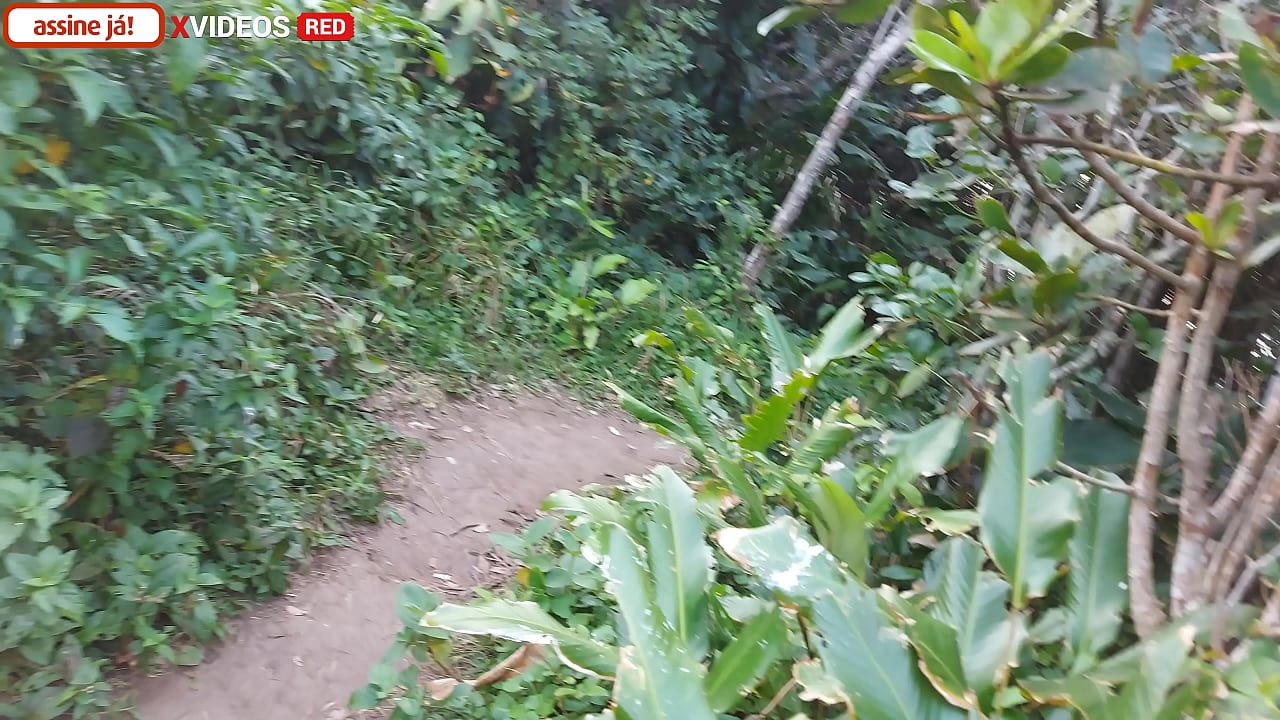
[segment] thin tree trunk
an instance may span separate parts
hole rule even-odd
[[[862,101],[885,65],[898,55],[908,40],[912,30],[910,16],[903,14],[897,21],[894,31],[869,53],[854,73],[847,87],[769,227],[772,240],[776,244],[789,231],[812,192],[818,178],[827,170],[833,159],[836,146]],[[770,243],[758,242],[750,251],[744,263],[741,281],[748,291],[754,291],[773,251]],[[891,22],[898,13],[892,10],[883,22]]]

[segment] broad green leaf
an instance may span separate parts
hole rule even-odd
[[[800,5],[791,5],[779,9],[759,21],[757,25],[757,31],[759,35],[764,36],[775,30],[781,29],[799,24],[817,17],[821,15],[821,9]]]
[[[1035,274],[1040,274],[1048,272],[1049,268],[1044,259],[1034,250],[1027,247],[1017,240],[1013,239],[1007,239],[998,244],[998,249],[1005,255],[1018,263]]]
[[[718,713],[726,713],[733,709],[744,696],[752,691],[763,676],[789,649],[787,628],[779,610],[774,607],[757,614],[743,627],[734,632],[732,641],[716,657],[704,684],[707,697],[713,710]]]
[[[618,656],[616,649],[599,643],[578,630],[567,628],[535,603],[493,599],[469,605],[445,604],[424,615],[419,623],[424,627],[435,628],[467,635],[486,635],[521,642],[555,647],[569,664],[593,674],[611,677],[617,668]]]
[[[843,562],[857,580],[862,580],[865,576],[869,555],[869,544],[867,518],[852,496],[829,478],[822,477],[817,480],[811,491],[811,496],[818,511],[813,519],[816,532],[820,542],[834,557]]]
[[[620,407],[641,422],[663,435],[670,437],[687,445],[693,439],[689,428],[678,420],[653,408],[616,385],[611,383],[606,384],[618,395]]]
[[[640,549],[623,527],[609,526],[605,528],[608,560],[600,565],[606,579],[606,589],[617,601],[622,626],[620,635],[626,638],[626,644],[619,652],[615,693],[617,703],[630,717],[660,720],[716,720],[703,688],[706,671],[679,642],[669,621],[655,603],[652,578],[646,571]]]
[[[1224,39],[1230,41],[1228,45],[1261,46],[1261,40],[1240,8],[1236,4],[1223,3],[1215,7],[1219,15],[1218,29]]]
[[[1031,41],[1015,55],[1010,58],[1006,64],[1007,69],[1019,68],[1072,30],[1079,21],[1095,7],[1095,0],[1076,0],[1066,8],[1058,12],[1052,22],[1042,31],[1035,35]]]
[[[112,80],[94,71],[84,67],[69,67],[61,70],[61,75],[71,89],[84,115],[84,125],[93,125],[100,116],[106,100],[106,94],[109,88],[114,84]]]
[[[1084,468],[1104,468],[1118,471],[1135,466],[1140,448],[1140,432],[1132,432],[1107,419],[1086,418],[1067,422],[1063,429],[1063,463]]]
[[[731,558],[772,590],[794,600],[802,600],[822,594],[840,591],[844,584],[844,576],[834,558],[819,545],[811,540],[802,524],[793,517],[781,517],[760,528],[729,528],[718,531],[714,536],[716,541]]]
[[[620,302],[624,305],[633,305],[643,300],[650,295],[653,291],[657,289],[657,285],[647,279],[639,278],[630,278],[624,282],[618,291],[617,296]]]
[[[980,219],[987,227],[1007,233],[1011,235],[1016,235],[1016,231],[1011,223],[1003,206],[998,200],[989,196],[982,196],[974,201],[976,211]]]
[[[1261,47],[1252,44],[1242,46],[1239,52],[1239,60],[1241,79],[1246,89],[1252,95],[1257,106],[1273,117],[1280,119],[1280,64],[1269,61]]]
[[[698,514],[696,498],[688,485],[669,467],[659,466],[652,470],[660,501],[654,504],[654,517],[648,527],[649,557],[658,605],[680,640],[697,659],[703,658],[708,650],[707,624],[708,616],[708,592],[712,578],[712,556],[704,538],[705,528]]]
[[[786,384],[764,402],[752,413],[742,418],[745,430],[739,441],[739,446],[748,451],[761,452],[785,436],[789,425],[789,421],[797,405],[806,398],[816,378],[811,374],[802,370],[797,370]]]
[[[0,104],[22,109],[30,107],[36,103],[40,94],[40,88],[36,75],[24,67],[18,66],[11,62],[0,76]]]
[[[1160,715],[1173,686],[1184,677],[1188,668],[1187,657],[1196,633],[1192,624],[1182,622],[1171,625],[1093,670],[1054,679],[1030,678],[1018,682],[1033,699],[1041,702],[1068,703],[1091,720],[1126,720],[1130,718],[1154,718]]]
[[[962,417],[944,416],[924,427],[892,438],[893,445],[890,451],[893,458],[866,510],[869,522],[875,526],[890,508],[896,494],[923,476],[933,476],[942,472],[960,440],[965,423]]]
[[[164,66],[172,91],[179,94],[185,92],[201,73],[209,61],[207,50],[207,39],[191,37],[184,38],[179,42],[167,42],[161,45],[167,57]]]
[[[820,333],[817,347],[804,360],[806,369],[816,375],[820,375],[832,361],[848,358],[860,353],[872,344],[881,333],[880,328],[874,328],[861,332],[865,315],[860,299],[855,298],[844,305],[823,327]]]
[[[1134,37],[1130,32],[1121,32],[1117,38],[1117,47],[1130,58],[1137,71],[1138,77],[1143,83],[1150,85],[1163,81],[1171,72],[1176,50],[1168,35],[1158,28],[1148,25],[1140,37]]]
[[[1137,68],[1132,60],[1118,51],[1102,47],[1088,47],[1074,52],[1063,69],[1054,76],[1049,84],[1056,89],[1072,91],[1105,91],[1114,84],[1126,82],[1137,72]]]
[[[596,495],[575,493],[567,490],[561,490],[552,493],[542,504],[541,509],[547,512],[560,512],[570,516],[575,516],[595,524],[608,524],[627,525],[627,520],[618,501]]]
[[[1034,29],[1028,10],[1030,3],[1025,0],[995,0],[984,5],[977,21],[975,31],[987,54],[986,76],[995,79],[1000,79],[998,73],[1003,62],[1009,56],[1021,45],[1028,40]]]
[[[125,309],[119,305],[111,304],[89,314],[89,318],[97,324],[107,336],[125,345],[131,345],[139,339],[137,328]]]
[[[756,304],[755,309],[756,314],[760,318],[765,339],[770,351],[770,364],[772,372],[772,386],[778,390],[791,379],[795,371],[804,367],[804,358],[791,340],[790,335],[770,308],[762,304]]]
[[[1026,631],[1022,616],[1008,612],[1009,585],[993,573],[983,570],[987,557],[981,546],[970,538],[961,536],[948,539],[931,554],[925,566],[924,575],[925,588],[936,600],[928,609],[932,615],[957,630],[956,639],[968,685],[984,703],[989,703],[996,687],[1003,683],[1011,667],[1016,663]]]
[[[945,701],[923,675],[909,646],[902,641],[899,631],[879,607],[874,592],[849,582],[839,593],[825,593],[812,600],[813,625],[817,636],[817,649],[824,666],[840,684],[852,702],[852,710],[859,720],[964,720],[969,714]]]
[[[916,30],[913,34],[913,40],[907,47],[930,68],[953,73],[969,79],[979,79],[980,75],[974,65],[972,58],[962,49],[940,34],[924,30]]]
[[[1077,515],[1075,485],[1067,480],[1045,485],[1034,479],[1056,462],[1060,439],[1061,409],[1058,399],[1048,396],[1052,360],[1046,352],[1038,351],[1018,356],[1006,365],[1001,375],[1007,385],[1006,409],[1000,409],[978,503],[983,541],[995,562],[1011,581],[1014,608],[1024,608],[1029,599],[1041,596],[1056,576],[1057,563],[1064,557]]]
[[[799,687],[798,696],[805,701],[816,701],[831,705],[851,705],[851,700],[842,686],[823,666],[820,660],[813,659],[797,661],[793,666],[792,676]]]
[[[1010,83],[1023,86],[1038,86],[1046,83],[1058,75],[1065,67],[1070,59],[1072,52],[1062,45],[1055,44],[1046,47],[1016,67],[1007,79]]]
[[[602,276],[612,272],[628,262],[628,260],[625,256],[618,254],[608,254],[595,259],[590,268],[590,276],[594,278]]]
[[[919,657],[919,668],[936,690],[952,704],[959,707],[978,709],[979,699],[966,678],[957,637],[957,629],[913,606],[903,603],[907,616],[903,628]]]
[[[816,425],[794,449],[785,470],[788,475],[806,475],[817,471],[822,463],[833,457],[851,441],[858,427],[862,426],[861,419],[855,410],[842,403],[833,405]]]
[[[470,34],[476,31],[484,17],[485,9],[484,0],[463,0],[459,13],[457,25],[455,31],[459,34]]]
[[[928,530],[951,536],[966,534],[979,524],[979,517],[976,511],[970,510],[944,510],[933,508],[916,511],[912,513],[921,519]]]
[[[1067,270],[1062,272],[1054,273],[1039,279],[1032,291],[1032,305],[1035,312],[1043,316],[1049,316],[1061,310],[1068,302],[1076,297],[1081,284],[1079,274],[1073,270]]]
[[[831,11],[832,16],[838,21],[851,24],[866,23],[881,17],[889,7],[893,4],[893,0],[846,0],[845,2]]]
[[[422,17],[427,21],[433,23],[438,22],[446,18],[461,4],[463,0],[430,0],[422,7]]]
[[[1126,495],[1093,486],[1084,499],[1080,520],[1069,545],[1070,573],[1068,577],[1067,604],[1070,614],[1070,628],[1068,636],[1075,655],[1073,671],[1078,672],[1091,667],[1099,656],[1117,637],[1127,605],[1127,536],[1129,501]]]

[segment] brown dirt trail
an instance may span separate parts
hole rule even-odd
[[[452,597],[462,597],[469,587],[498,583],[509,570],[492,552],[488,531],[513,531],[528,522],[549,492],[641,473],[658,464],[679,464],[682,454],[672,445],[621,414],[591,411],[558,395],[487,399],[482,403],[433,405],[411,392],[382,397],[382,415],[392,428],[427,445],[424,455],[392,462],[387,471],[401,499],[392,502],[404,524],[388,522],[352,540],[352,546],[323,553],[310,572],[295,579],[287,596],[249,610],[234,625],[229,640],[208,650],[204,664],[133,682],[135,709],[143,720],[339,720],[355,716],[345,709],[349,693],[366,682],[368,670],[381,659],[399,628],[394,602],[399,583],[410,580]]]

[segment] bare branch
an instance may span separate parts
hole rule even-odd
[[[1176,237],[1192,244],[1202,241],[1200,233],[1192,227],[1177,220],[1145,199],[1137,190],[1128,186],[1101,155],[1086,151],[1081,151],[1081,155],[1095,173],[1099,177],[1140,214]]]
[[[1137,153],[1121,150],[1108,145],[1079,138],[1038,136],[1018,136],[1017,140],[1024,145],[1042,145],[1072,149],[1082,152],[1090,152],[1102,155],[1134,165],[1150,168],[1160,173],[1213,183],[1219,183],[1241,188],[1256,187],[1267,189],[1280,188],[1280,175],[1248,176],[1206,171],[1185,167]]]
[[[1155,263],[1128,245],[1100,238],[1094,233],[1039,181],[1037,174],[1030,164],[1020,145],[1009,116],[1008,102],[1001,102],[1000,109],[1003,142],[1019,172],[1040,202],[1052,209],[1066,225],[1087,242],[1101,250],[1120,257],[1173,285],[1184,288],[1193,287],[1187,279]]]

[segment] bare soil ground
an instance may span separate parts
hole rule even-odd
[[[389,459],[388,480],[402,524],[388,522],[353,539],[350,547],[322,553],[309,573],[296,578],[288,595],[246,612],[235,624],[229,640],[208,650],[204,664],[134,681],[135,710],[143,720],[340,720],[356,716],[345,709],[350,692],[367,682],[367,672],[382,657],[399,628],[394,598],[400,582],[412,581],[451,597],[464,597],[471,586],[497,584],[510,569],[492,551],[487,532],[516,530],[533,518],[542,500],[553,490],[614,481],[628,474],[639,474],[658,464],[678,465],[683,457],[676,447],[622,414],[590,410],[553,391],[543,396],[525,393],[462,404],[448,403],[425,382],[402,380],[399,386],[375,399],[375,408],[392,428],[427,445],[425,454]]]

